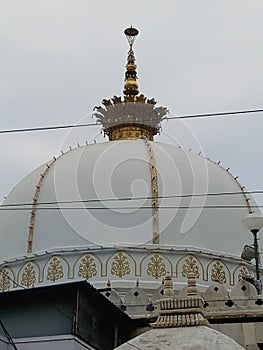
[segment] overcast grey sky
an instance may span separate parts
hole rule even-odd
[[[65,0],[2,0],[0,16],[0,47],[1,53],[0,76],[0,129],[6,129],[92,122],[91,115],[93,107],[100,104],[102,99],[122,94],[125,65],[128,46],[122,30],[133,24],[141,31],[135,45],[140,91],[149,97],[155,97],[160,104],[169,108],[172,116],[177,115],[263,108],[263,4],[262,0],[167,0],[113,1]],[[251,114],[246,116],[217,118],[163,122],[163,133],[157,141],[183,144],[186,149],[192,148],[196,152],[203,151],[210,159],[219,160],[226,167],[230,166],[231,172],[250,190],[262,190],[263,114]],[[96,139],[103,142],[99,127],[83,129],[0,135],[1,158],[0,201],[6,196],[15,184],[36,167],[69,147]],[[257,196],[258,203],[263,205],[263,196]]]

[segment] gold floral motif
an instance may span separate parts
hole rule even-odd
[[[166,274],[166,268],[162,258],[158,253],[154,253],[153,257],[150,258],[150,262],[149,262],[147,270],[147,274],[150,275],[156,279],[157,279],[162,276],[165,276]]]
[[[36,280],[36,275],[34,265],[31,263],[27,263],[27,264],[24,269],[22,276],[21,284],[26,287],[28,288],[30,287],[34,287]]]
[[[114,258],[114,260],[112,264],[111,273],[113,275],[115,275],[121,278],[125,275],[130,274],[130,268],[128,260],[127,262],[127,257],[122,253],[124,252],[118,252]]]
[[[189,274],[192,273],[193,273],[195,278],[199,278],[200,275],[199,270],[196,259],[192,256],[189,256],[186,260],[185,258],[185,262],[183,266],[182,276],[188,278]]]
[[[5,267],[4,269],[0,271],[0,289],[1,291],[5,291],[10,289],[11,285],[10,279],[9,272]]]
[[[81,261],[82,261],[79,267],[78,276],[87,280],[92,277],[97,275],[97,271],[95,261],[94,263],[94,259],[91,255],[87,254]]]
[[[211,274],[211,280],[215,282],[217,282],[221,284],[226,283],[226,278],[224,268],[221,262],[219,261],[217,261],[213,266]]]
[[[47,280],[49,280],[53,282],[53,283],[57,280],[63,278],[64,274],[63,271],[63,267],[61,263],[58,259],[57,257],[54,257],[50,263],[49,265],[50,265],[47,272]]]
[[[238,280],[240,280],[244,278],[246,278],[250,276],[250,274],[248,270],[245,266],[241,266],[243,267],[241,268],[238,276]]]

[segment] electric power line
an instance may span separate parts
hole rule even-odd
[[[213,117],[218,116],[235,115],[239,115],[253,113],[259,113],[263,112],[263,109],[255,109],[253,110],[245,110],[237,111],[221,112],[209,113],[201,114],[197,114],[187,115],[176,117],[178,116],[171,117],[166,118],[168,119],[183,119],[200,118]],[[164,121],[166,119],[165,117]]]
[[[76,200],[55,201],[45,202],[37,202],[37,206],[47,205],[64,204],[87,203],[95,203],[128,201],[146,200],[159,199],[185,198],[205,197],[216,196],[214,197],[221,196],[244,195],[259,194],[263,194],[263,190],[259,190],[257,191],[247,191],[225,192],[204,193],[196,194],[170,195],[153,197],[151,196],[143,197],[145,196],[137,197],[130,197],[112,198],[98,199]],[[23,207],[32,206],[33,203],[17,203],[1,204],[0,209],[5,208],[19,207]]]
[[[18,350],[12,338],[8,332],[1,319],[0,321],[0,325],[3,330],[4,333],[10,345],[16,350]]]
[[[34,210],[38,211],[61,210],[148,210],[152,210],[152,206],[134,206],[112,207],[72,207],[61,207],[40,207]],[[175,209],[182,210],[211,209],[239,209],[248,208],[248,205],[210,205],[190,206],[158,206],[158,210],[168,210]],[[12,207],[13,208],[0,208],[0,211],[32,211],[32,208],[26,207],[20,207],[16,208]],[[249,205],[249,208],[263,208],[263,205]]]
[[[0,130],[0,134],[22,133],[27,132],[32,132],[63,129],[76,128],[87,127],[98,126],[102,126],[102,124],[98,123],[83,123],[85,124],[80,124],[76,125],[76,124],[50,126],[38,127],[26,128],[14,129]],[[220,112],[200,114],[193,114],[180,116],[166,117],[162,120],[188,119],[202,118],[215,117],[221,117],[229,115],[230,116],[244,115],[254,113],[262,113],[263,109],[254,109],[252,110],[231,111],[225,112]],[[114,125],[117,123],[115,122],[111,123],[107,122],[107,125]],[[149,122],[150,124],[151,120],[144,120],[145,123]]]

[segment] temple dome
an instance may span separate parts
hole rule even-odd
[[[116,350],[130,350],[131,348],[135,348],[143,350],[156,350],[160,349],[167,350],[171,349],[186,350],[208,350],[213,349],[215,350],[219,349],[238,350],[245,349],[229,337],[215,330],[205,326],[199,327],[176,328],[156,329],[148,331],[116,348]]]
[[[12,210],[0,210],[1,236],[1,244],[0,253],[3,260],[34,253],[41,253],[56,249],[87,247],[126,247],[152,245],[156,247],[182,248],[193,247],[204,252],[219,252],[234,256],[240,256],[244,244],[249,243],[249,233],[240,220],[249,213],[249,205],[255,205],[254,199],[249,200],[236,180],[229,172],[217,164],[201,156],[171,145],[152,142],[145,139],[121,140],[79,147],[61,155],[47,164],[42,165],[27,176],[13,189],[3,204],[3,208]],[[7,206],[10,204],[22,204],[15,210]],[[208,193],[228,193],[228,195],[205,195]],[[202,196],[191,196],[191,194],[205,194]]]

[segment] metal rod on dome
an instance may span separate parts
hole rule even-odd
[[[126,35],[131,50],[137,35],[139,34],[139,31],[135,28],[133,28],[132,26],[124,30],[124,34]]]
[[[135,58],[133,50],[133,45],[137,35],[138,35],[139,31],[131,26],[131,27],[124,30],[124,34],[126,35],[130,48],[128,55],[126,67],[125,78],[124,90],[123,91],[126,98],[125,102],[135,102],[135,96],[139,93],[137,81],[137,74],[136,69],[137,67],[135,63]]]

